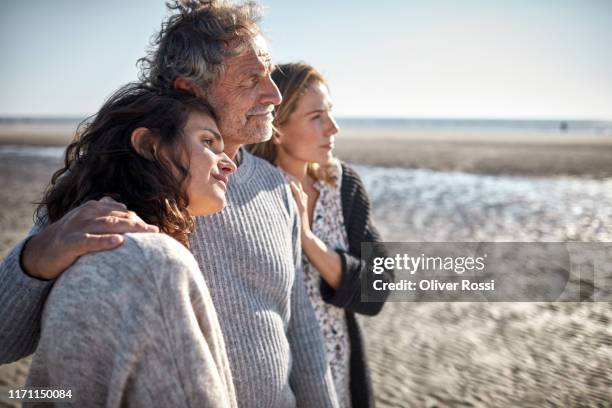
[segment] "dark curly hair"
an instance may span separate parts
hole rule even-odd
[[[161,29],[153,39],[149,47],[148,55],[138,61],[141,81],[161,89],[173,89],[175,80],[179,77],[186,78],[201,87],[207,87],[220,77],[224,69],[224,59],[240,52],[241,46],[254,38],[260,31],[258,25],[261,15],[261,8],[257,3],[250,1],[237,5],[225,0],[176,0],[165,3],[171,14],[162,24]]]
[[[213,111],[206,103],[189,94],[175,90],[163,93],[156,89],[140,83],[130,83],[118,90],[106,101],[97,114],[81,123],[74,139],[68,146],[65,153],[64,167],[55,172],[42,200],[36,210],[37,222],[54,222],[76,207],[90,200],[97,200],[105,196],[109,196],[123,203],[148,223],[159,227],[160,231],[172,236],[184,245],[188,247],[188,238],[194,227],[194,222],[187,209],[189,203],[186,188],[186,182],[189,176],[188,150],[183,140],[183,129],[191,112],[198,111],[215,118]],[[157,141],[157,149],[153,149],[148,159],[135,151],[131,143],[131,135],[134,130],[142,127],[148,129]]]

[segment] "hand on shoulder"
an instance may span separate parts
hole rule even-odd
[[[89,201],[72,210],[59,220],[47,226],[28,240],[21,255],[21,264],[24,271],[32,277],[47,280],[55,279],[81,256],[88,253],[113,249],[122,244],[124,238],[121,234],[129,232],[158,232],[158,227],[147,224],[133,212],[128,210],[125,205],[115,201],[108,196],[98,201]]]

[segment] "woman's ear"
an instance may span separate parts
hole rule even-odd
[[[281,130],[277,128],[273,129],[275,130],[272,136],[272,143],[276,145],[281,145],[283,136]]]
[[[157,139],[148,129],[143,127],[139,127],[132,132],[131,137],[131,144],[132,146],[138,154],[148,160],[154,160],[156,154],[157,146]]]

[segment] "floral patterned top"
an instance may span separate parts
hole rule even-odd
[[[321,274],[308,260],[303,253],[303,263],[306,288],[322,331],[326,350],[327,359],[331,369],[340,407],[345,408],[351,408],[350,379],[350,345],[348,331],[344,309],[334,306],[323,301],[320,291]],[[311,226],[312,232],[330,248],[348,250],[348,240],[343,217],[340,191],[342,176],[342,168],[338,160],[334,186],[321,181],[316,181],[313,187],[319,191],[319,198],[315,204]]]

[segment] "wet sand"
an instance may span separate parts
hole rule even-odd
[[[379,317],[362,318],[378,401],[386,407],[610,407],[612,400],[612,301],[587,303],[388,303]],[[612,179],[597,180],[563,176],[547,177],[501,176],[362,166],[356,166],[372,199],[374,219],[386,241],[415,241],[452,242],[456,241],[583,242],[612,242]],[[606,290],[612,289],[612,280],[608,271]]]
[[[612,407],[612,303],[393,303],[387,304],[379,317],[361,318],[378,405],[382,407]],[[608,140],[551,140],[545,143],[528,138],[514,144],[477,140],[448,141],[450,135],[398,141],[396,135],[372,142],[371,136],[347,135],[338,138],[338,155],[353,162],[404,167],[400,169],[357,166],[372,197],[375,220],[387,240],[479,240],[514,237],[518,240],[555,240],[610,241],[612,236],[612,187],[610,183],[612,148]],[[0,161],[0,255],[4,255],[31,227],[33,204],[59,164],[59,159],[3,155]],[[23,385],[28,363],[26,359],[13,364],[0,366],[0,385]],[[441,170],[468,170],[478,174],[405,169],[420,166]],[[462,161],[455,156],[460,149],[466,149]],[[533,175],[538,177],[516,177],[516,174]],[[381,140],[391,144],[380,149]]]
[[[348,129],[337,135],[336,154],[341,158],[351,162],[390,167],[421,168],[444,171],[457,171],[485,174],[539,175],[567,175],[593,177],[599,178],[612,176],[612,134],[591,136],[587,135],[560,133],[542,133],[524,134],[508,132],[457,131],[393,130],[378,129],[358,130]]]
[[[25,157],[0,157],[0,209],[0,255],[2,259],[14,245],[26,235],[33,222],[34,202],[40,199],[41,193],[50,179],[51,173],[59,167],[60,161],[56,159]],[[7,365],[0,365],[0,389],[4,386],[23,386],[26,377],[30,359],[26,358],[18,362]],[[9,404],[4,395],[0,395],[0,406],[18,407],[18,404]]]
[[[335,152],[338,157],[349,162],[389,167],[421,168],[444,171],[458,171],[483,174],[542,175],[558,176],[565,175],[595,178],[612,177],[612,130],[602,131],[596,134],[586,134],[557,132],[523,133],[507,131],[469,131],[368,128],[358,129],[344,129],[337,135]],[[72,138],[77,124],[33,124],[0,124],[0,145],[65,146]]]

